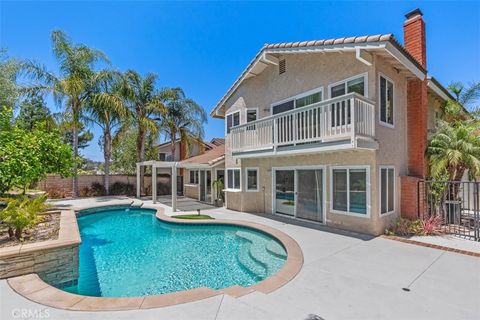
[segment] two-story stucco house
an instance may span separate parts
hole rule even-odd
[[[416,212],[416,181],[426,176],[425,150],[428,132],[433,129],[442,105],[451,96],[439,83],[427,75],[425,28],[422,12],[417,9],[405,15],[403,47],[391,34],[288,43],[266,44],[257,54],[211,112],[211,116],[225,119],[226,143],[225,151],[226,201],[227,208],[240,211],[283,215],[365,233],[379,234],[401,214],[409,215]]]

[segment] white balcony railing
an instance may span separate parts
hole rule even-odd
[[[375,106],[371,101],[356,93],[352,93],[275,115],[241,125],[232,128],[230,132],[233,153],[273,149],[283,146],[314,142],[324,143],[329,141],[351,139],[352,144],[358,136],[370,138],[375,138]]]

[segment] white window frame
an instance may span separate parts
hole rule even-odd
[[[185,183],[186,186],[198,186],[199,182],[199,170],[189,170],[188,179],[188,183]],[[190,174],[193,173],[194,175],[194,183],[191,183],[190,180]]]
[[[249,123],[248,120],[248,112],[251,111],[255,111],[256,113],[256,119],[253,121],[259,120],[259,109],[257,108],[253,108],[254,107],[250,108],[246,108],[245,113],[245,123]]]
[[[272,191],[271,204],[271,213],[275,215],[279,215],[285,217],[285,215],[280,213],[276,213],[276,197],[275,193],[276,187],[276,170],[291,170],[295,171],[294,194],[295,203],[294,214],[291,218],[297,219],[308,222],[314,224],[326,225],[327,223],[327,166],[323,165],[305,165],[303,166],[288,166],[272,167],[271,184]],[[323,215],[322,218],[322,222],[298,218],[296,209],[297,205],[297,191],[298,187],[297,180],[297,170],[322,170],[322,182],[323,186],[322,203],[322,211]]]
[[[364,97],[367,98],[368,98],[368,72],[364,72],[336,82],[328,85],[328,96],[330,100],[331,98],[331,88],[340,84],[344,83],[346,87],[346,84],[347,82],[353,80],[357,78],[364,77],[364,89],[365,93]],[[346,94],[348,94],[346,91],[348,90],[345,90]]]
[[[345,215],[357,217],[362,218],[371,218],[371,191],[370,170],[370,166],[366,165],[354,165],[350,166],[346,165],[344,166],[331,166],[330,169],[330,212],[332,213]],[[349,207],[350,197],[350,169],[366,169],[366,214],[356,213],[355,212],[343,211],[333,209],[333,199],[334,195],[333,184],[333,171],[336,169],[347,169],[347,189],[348,187],[347,196],[347,207]]]
[[[379,110],[378,114],[379,124],[385,127],[391,128],[395,128],[395,96],[396,92],[395,83],[392,79],[382,73],[379,73],[378,78],[378,106],[379,106],[378,110]],[[393,98],[392,96],[393,102],[393,109],[392,120],[392,124],[385,122],[381,120],[381,79],[382,77],[387,81],[392,83],[393,87]]]
[[[225,115],[225,136],[229,135],[227,127],[228,123],[227,119],[229,115],[232,115],[236,113],[239,113],[239,125],[243,124],[242,123],[241,112],[240,110],[234,110],[236,111],[232,111],[226,114]],[[235,127],[237,127],[233,125],[233,117],[232,120],[232,125],[231,129]]]
[[[379,189],[379,193],[378,191],[379,197],[379,209],[380,217],[388,216],[396,211],[396,188],[397,190],[396,182],[397,182],[395,166],[391,165],[383,165],[379,166],[379,185],[378,183]],[[382,169],[393,169],[393,177],[394,181],[393,184],[393,209],[394,210],[383,213],[381,211],[381,207],[382,193],[383,191],[381,187],[381,179]],[[387,193],[387,198],[386,196],[387,206],[388,204],[388,191]],[[387,175],[387,189],[388,187],[388,173]]]
[[[225,187],[225,191],[232,192],[241,192],[242,188],[242,172],[241,168],[226,168],[225,171],[225,180],[226,182]],[[239,185],[240,183],[239,189],[235,189],[235,179],[234,179],[233,180],[233,188],[229,188],[228,185],[229,185],[228,172],[229,170],[238,171],[239,171]],[[234,178],[234,173],[232,176]]]
[[[281,100],[270,104],[270,115],[273,115],[273,107],[288,101],[293,100],[294,105],[294,109],[296,109],[296,100],[315,93],[321,92],[322,97],[321,101],[325,101],[324,88],[325,87],[321,86],[316,88],[315,88],[298,94]]]
[[[245,170],[245,187],[247,192],[258,192],[260,187],[259,184],[260,181],[259,176],[259,168],[257,167],[246,167]],[[250,171],[256,171],[256,176],[257,184],[256,182],[257,188],[255,189],[249,189],[248,184],[248,172]]]

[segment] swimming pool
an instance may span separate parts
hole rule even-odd
[[[282,268],[287,258],[286,251],[276,239],[262,232],[245,227],[230,225],[196,225],[165,222],[158,219],[155,214],[157,210],[135,208],[114,207],[80,211],[77,219],[82,240],[79,253],[79,276],[77,284],[60,289],[73,293],[90,296],[105,297],[126,297],[155,295],[203,287],[221,289],[235,285],[250,286],[270,276]]]

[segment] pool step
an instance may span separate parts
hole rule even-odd
[[[278,266],[279,262],[285,259],[286,255],[285,251],[282,246],[275,241],[270,239],[266,239],[257,235],[247,232],[241,231],[237,231],[236,235],[250,243],[249,252],[251,259],[264,268],[267,275],[272,273],[278,270]]]
[[[284,259],[286,259],[287,255],[285,250],[278,242],[274,241],[269,241],[266,246],[267,251],[272,254],[279,258]]]
[[[242,267],[246,269],[246,271],[252,275],[255,281],[259,281],[265,277],[267,273],[267,269],[262,265],[251,258],[250,252],[251,242],[246,241],[240,245],[239,252],[237,256],[239,263]]]

